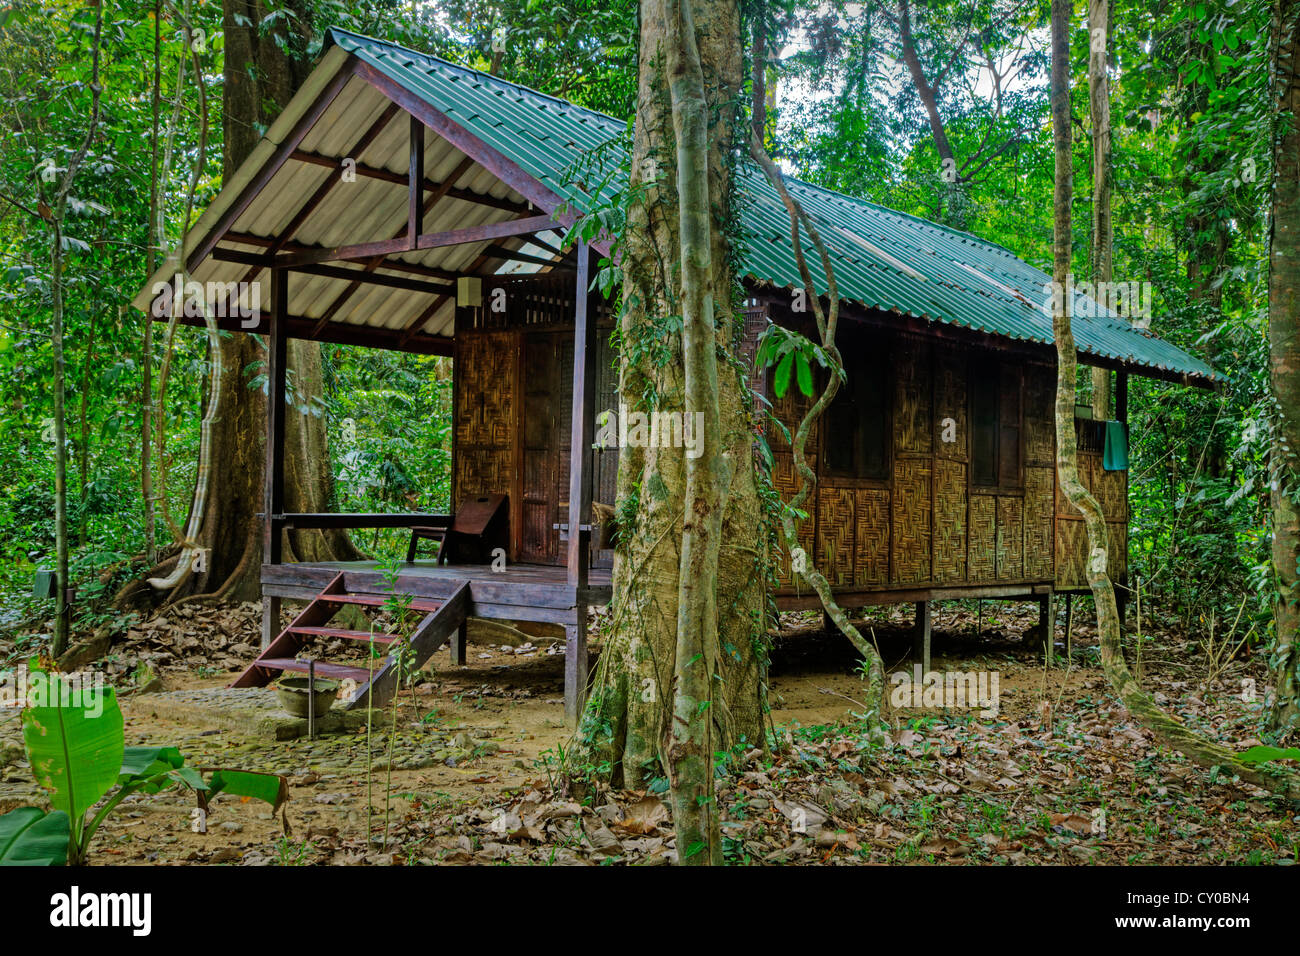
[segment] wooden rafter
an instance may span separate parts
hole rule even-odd
[[[456,187],[446,191],[447,198],[519,213],[531,211],[530,204],[477,192],[464,188]],[[408,186],[408,175],[358,163],[355,167],[356,175],[400,186]],[[297,150],[289,157],[296,161],[332,168],[337,168],[341,160],[325,155]],[[425,177],[421,187],[426,191],[432,191],[440,188],[445,184]]]
[[[433,233],[419,235],[414,246],[410,246],[404,230],[401,237],[373,242],[346,245],[330,249],[290,253],[277,257],[276,264],[285,267],[335,260],[363,260],[397,253],[428,250],[529,234],[541,231],[563,228],[570,224],[574,217],[570,214],[557,218],[547,214],[543,214]]]
[[[427,215],[444,197],[454,186],[456,182],[473,166],[473,160],[469,157],[465,157],[439,187],[423,200],[423,213]],[[362,284],[355,279],[331,304],[318,322],[317,332],[329,323],[353,294]],[[385,256],[379,254],[366,262],[362,271],[369,274],[376,271],[380,266],[385,264]],[[401,236],[404,230],[400,230],[393,236],[394,240]]]

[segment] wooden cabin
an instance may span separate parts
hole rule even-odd
[[[584,172],[583,161],[619,136],[623,122],[427,55],[342,31],[331,31],[322,63],[192,229],[184,247],[186,266],[222,329],[265,336],[269,381],[263,582],[264,650],[239,682],[264,684],[281,671],[304,669],[295,652],[307,633],[362,637],[330,623],[340,606],[377,603],[384,586],[375,562],[300,564],[283,562],[282,533],[291,528],[418,527],[451,519],[429,514],[287,514],[283,494],[285,342],[298,338],[453,356],[453,504],[504,494],[504,526],[496,525],[507,562],[415,560],[398,580],[425,616],[411,639],[421,660],[448,642],[454,660],[463,661],[468,616],[561,624],[566,630],[566,715],[576,721],[587,687],[586,609],[609,601],[612,555],[592,537],[592,502],[614,504],[617,448],[593,449],[596,417],[617,407],[610,306],[589,287],[602,248],[561,242],[574,217],[608,199],[620,179],[618,165]],[[1008,251],[963,233],[794,181],[789,188],[822,226],[844,301],[840,343],[849,379],[807,448],[820,480],[801,541],[846,606],[908,602],[918,605],[922,655],[928,668],[928,601],[956,597],[1033,598],[1048,612],[1053,594],[1084,588],[1082,522],[1058,492],[1054,463],[1055,357],[1042,273]],[[748,349],[769,321],[799,329],[806,323],[784,207],[758,171],[744,168]],[[1217,374],[1202,362],[1071,293],[1080,361],[1116,371],[1119,417],[1125,418],[1129,373],[1212,387]],[[1079,421],[1081,470],[1112,521],[1111,573],[1122,582],[1126,572],[1126,472],[1102,468],[1103,422]],[[790,573],[787,557],[777,601],[783,608],[815,608],[818,602]],[[163,267],[134,304],[163,320],[170,276]],[[788,495],[795,489],[791,452],[771,433],[775,484]],[[356,688],[354,706],[391,691],[394,675],[389,667]],[[774,402],[777,416],[795,422],[806,400],[792,393]],[[306,602],[290,628],[278,627],[283,600]],[[252,283],[263,293],[254,315],[238,308]],[[316,672],[353,680],[357,670],[321,662]],[[754,387],[771,393],[761,369]],[[181,321],[204,324],[197,309]]]

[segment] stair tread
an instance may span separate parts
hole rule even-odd
[[[371,671],[365,668],[315,661],[315,675],[327,678],[350,679],[363,683],[370,679]],[[289,658],[263,658],[256,661],[256,666],[302,673],[308,673],[309,667],[307,662]],[[378,673],[378,666],[374,672]]]
[[[381,607],[390,599],[391,595],[369,594],[321,594],[314,600],[325,603],[351,604],[375,607]],[[442,602],[426,599],[412,599],[407,607],[412,610],[422,611],[426,613],[436,611],[442,606]]]
[[[373,634],[368,631],[320,626],[291,626],[286,629],[287,633],[317,636],[343,638],[368,642],[372,640],[376,643],[389,644],[399,639],[396,635],[379,632]]]

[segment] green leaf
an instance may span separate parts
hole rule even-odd
[[[1239,755],[1239,759],[1247,763],[1253,763],[1282,760],[1300,760],[1300,748],[1282,748],[1260,745],[1250,748]]]
[[[799,388],[803,395],[811,397],[813,394],[811,368],[807,356],[800,351],[797,355],[796,369],[797,371],[797,380]]]
[[[285,778],[277,774],[232,770],[214,770],[208,780],[208,800],[222,793],[260,800],[271,805],[275,812],[288,797],[288,787]]]
[[[48,813],[35,807],[22,807],[0,816],[0,866],[58,866],[66,864],[70,836],[69,817],[61,811]]]
[[[140,778],[152,777],[169,770],[183,767],[185,759],[176,747],[166,747],[134,746],[125,748],[118,781],[123,784],[129,784]]]
[[[788,391],[793,363],[793,353],[787,353],[777,365],[774,380],[774,394],[781,399]]]
[[[125,751],[123,718],[112,688],[88,688],[81,691],[80,706],[31,706],[23,711],[24,739],[36,782],[49,792],[52,805],[79,823],[87,810],[99,801],[119,780]],[[50,692],[56,688],[60,675],[50,675]]]

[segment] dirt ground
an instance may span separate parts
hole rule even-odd
[[[862,685],[854,652],[843,636],[821,633],[818,615],[786,615],[772,651],[771,689],[774,752],[742,754],[720,786],[729,859],[734,862],[1295,863],[1300,855],[1295,813],[1253,788],[1212,776],[1154,745],[1107,691],[1088,627],[1076,628],[1073,665],[1047,668],[1024,634],[1036,620],[1035,606],[986,605],[978,638],[973,613],[948,605],[936,609],[933,670],[998,674],[999,712],[981,714],[979,707],[894,709],[888,733],[871,732],[860,718]],[[466,667],[451,666],[446,650],[435,656],[425,680],[399,698],[395,734],[382,727],[307,741],[270,742],[156,714],[146,693],[121,692],[128,743],[177,745],[193,764],[279,772],[289,780],[290,800],[276,816],[263,804],[218,797],[199,831],[193,796],[181,791],[129,798],[102,828],[92,847],[92,862],[142,864],[495,863],[664,863],[675,855],[666,809],[656,793],[586,792],[565,787],[568,736],[562,720],[563,658],[558,645],[539,635],[524,645],[471,643]],[[224,686],[256,638],[254,605],[144,621],[103,665],[119,689],[157,674],[166,690]],[[1183,720],[1241,749],[1252,744],[1263,701],[1247,702],[1237,690],[1248,676],[1265,689],[1262,661],[1235,661],[1208,689],[1197,682],[1195,650],[1159,636],[1145,647],[1144,683]],[[22,757],[15,714],[0,715],[0,811],[43,800]],[[902,609],[876,609],[867,619],[890,672],[911,672],[909,620]]]

